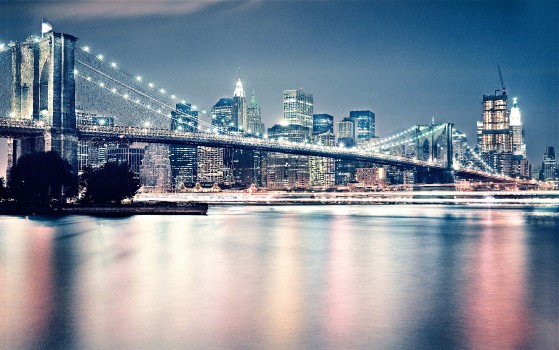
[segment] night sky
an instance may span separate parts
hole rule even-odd
[[[21,41],[31,34],[40,34],[41,17],[49,20],[56,31],[78,36],[80,45],[88,45],[132,74],[139,74],[207,111],[219,98],[232,96],[239,71],[248,97],[254,89],[267,128],[282,120],[282,90],[300,87],[314,95],[314,113],[330,113],[338,120],[349,115],[349,110],[370,109],[376,113],[377,134],[382,137],[419,123],[428,123],[432,120],[452,122],[470,137],[470,145],[474,145],[476,120],[481,120],[483,94],[491,94],[500,87],[497,65],[501,68],[509,96],[509,109],[514,97],[518,97],[525,129],[529,160],[539,165],[545,146],[559,145],[559,2],[555,1],[412,1],[198,1],[194,2],[174,1],[7,1],[0,2],[0,42]]]

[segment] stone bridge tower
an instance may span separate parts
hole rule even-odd
[[[40,37],[31,37],[21,43],[10,43],[12,56],[11,112],[10,118],[20,119],[44,123],[45,131],[42,136],[11,140],[9,146],[8,166],[13,165],[21,155],[38,151],[56,151],[71,164],[75,172],[77,172],[77,144],[75,102],[74,53],[77,38],[68,34],[56,33],[51,31]]]

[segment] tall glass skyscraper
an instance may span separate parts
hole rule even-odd
[[[216,127],[220,133],[227,131],[236,131],[236,124],[233,118],[233,99],[229,98],[221,98],[212,108],[211,110],[212,126]]]
[[[239,79],[237,82],[236,87],[234,92],[232,108],[232,120],[235,125],[237,131],[245,135],[248,131],[247,107],[245,97],[245,92],[244,92],[241,80]]]
[[[197,163],[197,146],[169,145],[169,151],[172,185],[174,189],[182,184],[189,187],[193,185],[196,181]],[[192,109],[191,104],[184,103],[180,103],[176,105],[176,111],[172,111],[171,128],[172,131],[183,132],[198,132],[198,112]]]
[[[265,129],[264,130],[264,125],[261,120],[261,110],[259,105],[256,100],[254,90],[253,92],[251,101],[247,108],[247,112],[248,126],[247,132],[244,134],[249,134],[258,137],[262,137],[264,133]]]
[[[545,152],[543,156],[543,163],[542,163],[540,179],[543,180],[552,180],[556,179],[558,175],[557,172],[557,164],[555,151],[554,147],[547,147]]]
[[[283,91],[283,108],[284,120],[288,121],[291,124],[300,125],[306,127],[310,131],[313,127],[313,95],[305,92],[301,89],[293,89]]]
[[[334,187],[335,183],[335,161],[333,158],[310,156],[309,159],[309,185],[313,187],[328,188]],[[313,121],[312,142],[315,144],[327,146],[335,146],[334,123],[334,117],[328,114],[313,114]]]
[[[368,110],[361,110],[357,111],[350,111],[349,120],[353,122],[354,126],[354,134],[355,140],[357,145],[361,145],[369,143],[375,136],[375,115],[372,111]]]

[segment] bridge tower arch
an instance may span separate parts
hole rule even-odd
[[[430,169],[418,171],[417,183],[454,183],[453,148],[452,136],[454,127],[452,123],[437,123],[439,124],[421,125],[417,127],[417,132],[420,133],[426,131],[435,130],[436,127],[437,132],[428,133],[423,137],[417,138],[416,143],[416,147],[418,151],[417,156],[419,160],[430,161],[439,164],[444,164],[445,170],[435,169]]]
[[[51,31],[40,37],[29,37],[26,41],[19,43],[10,43],[12,60],[11,109],[10,118],[34,121],[38,123],[44,123],[45,129],[43,136],[14,139],[9,140],[8,168],[13,166],[19,157],[28,153],[40,151],[55,151],[70,163],[77,173],[77,140],[75,106],[74,53],[77,38],[71,35]]]

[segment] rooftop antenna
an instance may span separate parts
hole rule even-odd
[[[501,86],[501,90],[505,95],[506,93],[506,85],[504,83],[502,75],[500,68],[500,67],[498,64],[498,69],[499,75]]]

